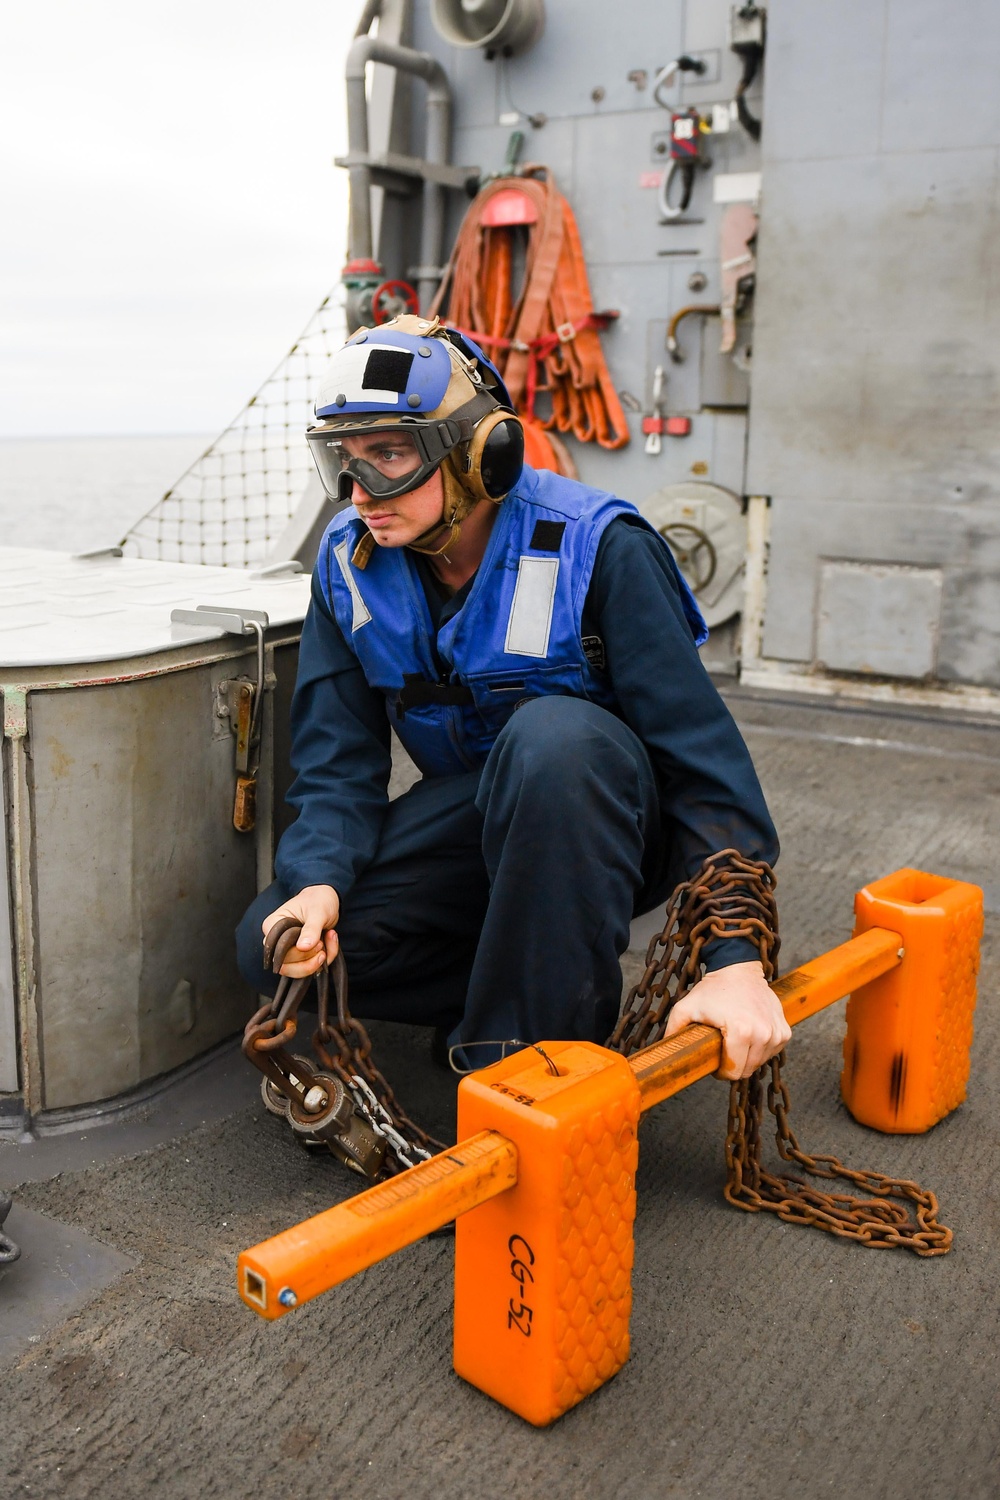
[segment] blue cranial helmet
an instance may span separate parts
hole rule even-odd
[[[377,328],[359,330],[332,358],[321,383],[315,405],[316,422],[307,429],[307,439],[326,491],[334,498],[349,498],[356,480],[369,496],[387,500],[419,487],[448,457],[470,505],[483,498],[501,499],[514,484],[523,464],[523,433],[498,370],[474,341],[434,320],[405,315]],[[344,440],[388,431],[410,438],[418,461],[405,475],[389,479],[364,458],[348,454]],[[449,524],[461,516],[445,515]]]
[[[317,418],[337,418],[362,414],[427,415],[440,407],[452,376],[452,363],[445,342],[438,338],[426,339],[388,327],[356,334],[333,358],[320,386],[314,410]]]

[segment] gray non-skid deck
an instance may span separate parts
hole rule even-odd
[[[996,1014],[1000,729],[901,710],[894,714],[771,699],[732,688],[728,697],[754,752],[783,840],[779,890],[786,968],[848,937],[854,888],[905,863],[983,883],[989,908],[969,1100],[926,1138],[884,1137],[855,1125],[838,1100],[842,1005],[796,1031],[788,1065],[795,1124],[806,1146],[922,1181],[938,1191],[956,1249],[940,1261],[867,1250],[726,1207],[720,1196],[726,1087],[709,1079],[653,1112],[642,1127],[632,1359],[616,1379],[548,1431],[536,1431],[458,1380],[450,1368],[452,1241],[426,1240],[273,1326],[258,1321],[234,1295],[237,1251],[344,1196],[352,1185],[335,1165],[309,1160],[218,1063],[190,1091],[190,1129],[154,1145],[126,1125],[74,1145],[38,1147],[0,1146],[0,1181],[22,1181],[8,1230],[30,1209],[33,1245],[47,1215],[90,1276],[71,1299],[44,1307],[30,1287],[30,1256],[0,1282],[0,1320],[18,1319],[19,1287],[36,1320],[0,1371],[0,1450],[6,1495],[133,1497],[466,1497],[706,1497],[905,1496],[934,1493],[993,1498],[1000,1490],[996,1288],[1000,1278],[1000,1215],[994,1186],[1000,1150],[1000,1023]],[[383,1063],[410,1109],[440,1132],[453,1120],[454,1084],[431,1066],[427,1035],[378,1027]]]

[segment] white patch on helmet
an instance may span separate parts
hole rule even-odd
[[[344,395],[348,403],[365,402],[381,403],[398,407],[402,398],[397,391],[366,388],[362,385],[369,355],[376,350],[389,350],[395,354],[400,352],[396,346],[367,343],[347,345],[334,355],[320,385],[315,405],[316,411],[335,405],[337,396]]]

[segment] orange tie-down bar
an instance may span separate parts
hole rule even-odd
[[[455,1368],[467,1379],[536,1425],[545,1425],[612,1376],[627,1359],[638,1115],[721,1066],[722,1038],[714,1027],[694,1025],[628,1058],[586,1042],[545,1042],[543,1054],[529,1048],[462,1080],[459,1089],[459,1145],[246,1251],[238,1259],[238,1288],[244,1301],[264,1318],[275,1319],[452,1220],[456,1221]],[[846,1104],[859,1121],[886,1131],[925,1131],[965,1098],[983,896],[977,886],[903,869],[857,893],[855,937],[773,984],[792,1026],[850,993],[841,1085]]]

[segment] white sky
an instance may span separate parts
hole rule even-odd
[[[346,177],[330,160],[346,148],[342,65],[362,0],[114,0],[51,0],[6,7],[0,73],[0,432],[5,436],[215,431],[231,418],[285,351],[339,274],[346,250]]]

